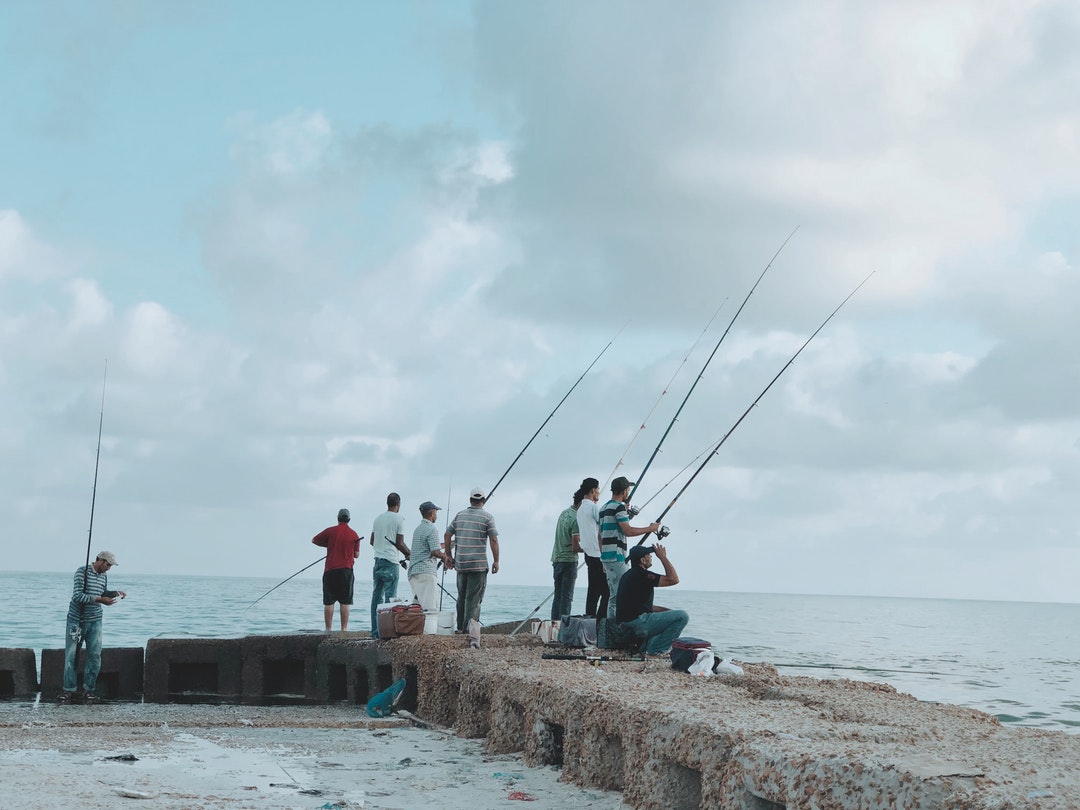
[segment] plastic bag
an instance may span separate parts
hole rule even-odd
[[[724,659],[716,658],[715,663],[712,668],[712,672],[716,674],[730,674],[742,676],[744,673],[743,669],[728,659]]]
[[[704,649],[699,651],[695,660],[687,670],[688,674],[711,677],[713,673],[714,656],[711,650]]]

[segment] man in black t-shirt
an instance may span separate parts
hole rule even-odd
[[[665,548],[658,543],[653,546],[635,546],[629,550],[628,561],[630,568],[620,579],[616,601],[616,620],[622,623],[640,639],[642,652],[650,656],[661,656],[669,651],[673,640],[679,637],[689,620],[688,614],[681,610],[656,609],[652,603],[655,587],[666,587],[678,584],[679,580],[676,570],[669,560]],[[654,554],[664,567],[664,575],[650,571]]]

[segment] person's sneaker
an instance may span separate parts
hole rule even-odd
[[[57,703],[61,705],[71,705],[75,703],[75,693],[64,691],[57,696]]]
[[[95,705],[103,703],[104,699],[92,692],[83,692],[83,702],[88,705]]]

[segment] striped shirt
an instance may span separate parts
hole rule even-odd
[[[107,592],[107,573],[97,573],[92,565],[79,567],[74,575],[72,596],[67,616],[69,621],[93,620],[102,619],[102,605],[94,601]],[[87,572],[84,594],[84,570]]]
[[[412,538],[410,551],[411,555],[407,574],[411,577],[422,574],[433,574],[437,572],[439,560],[431,556],[432,552],[440,548],[440,539],[435,523],[423,518],[414,531]]]
[[[461,572],[479,572],[488,570],[487,545],[489,538],[497,538],[498,534],[493,516],[482,508],[471,506],[457,514],[446,530],[449,535],[456,537],[455,568]]]
[[[627,541],[622,527],[629,525],[629,515],[625,503],[612,499],[605,503],[600,510],[600,537],[601,561],[624,562],[627,558]]]

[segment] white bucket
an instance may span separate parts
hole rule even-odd
[[[437,617],[437,634],[442,635],[453,635],[455,630],[455,613],[452,611],[440,611],[435,614]]]
[[[425,635],[432,635],[437,634],[438,630],[439,611],[427,611],[425,614],[424,629],[423,631]]]

